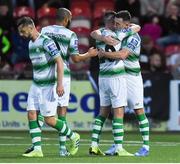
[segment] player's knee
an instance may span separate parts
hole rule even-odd
[[[28,111],[28,119],[31,120],[36,120],[37,119],[37,115],[36,111]]]
[[[50,126],[54,126],[55,122],[55,121],[54,117],[45,117],[45,123]]]
[[[102,110],[104,111],[100,111],[100,115],[103,117],[107,118],[110,112],[110,110]]]
[[[137,115],[144,114],[145,114],[145,112],[143,108],[139,108],[134,110]]]

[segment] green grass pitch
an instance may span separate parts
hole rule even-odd
[[[78,152],[75,156],[65,157],[58,157],[58,139],[56,131],[43,131],[42,137],[42,146],[44,157],[42,158],[26,158],[21,156],[25,149],[29,146],[31,142],[29,134],[27,131],[0,131],[0,163],[61,163],[132,163],[130,162],[137,163],[145,163],[149,162],[154,163],[173,163],[180,162],[180,133],[167,133],[163,132],[159,133],[155,132],[151,132],[150,141],[151,139],[150,146],[151,146],[150,153],[149,157],[130,157],[106,156],[102,157],[98,156],[92,156],[88,155],[88,151],[90,144],[90,138],[91,134],[88,132],[86,133],[80,132],[81,138],[80,147]],[[124,146],[129,152],[134,153],[141,147],[142,143],[140,134],[137,132],[125,132],[124,139]],[[112,136],[111,132],[103,132],[101,136],[100,147],[103,151],[107,149],[113,142],[112,140]]]

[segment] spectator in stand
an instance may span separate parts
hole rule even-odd
[[[147,16],[156,15],[160,16],[163,15],[164,11],[164,0],[140,0],[141,6],[141,16]]]
[[[32,9],[36,9],[35,8],[34,0],[12,0],[13,9],[14,8],[20,6],[28,6],[32,8]]]
[[[141,53],[140,58],[140,63],[142,70],[143,73],[149,72],[149,58],[153,52],[157,51],[157,48],[155,46],[153,41],[150,36],[143,36],[142,39]]]
[[[159,52],[154,52],[150,57],[150,63],[149,61],[150,67],[150,72],[154,73],[165,72],[166,68],[165,57]]]
[[[170,15],[171,11],[171,6],[173,5],[177,5],[177,6],[180,10],[180,1],[178,0],[169,0],[166,6],[165,12],[165,16],[168,17]]]
[[[24,71],[28,64],[31,65],[31,63],[29,57],[28,45],[29,41],[28,39],[20,36],[18,32],[17,26],[15,26],[15,27],[11,34],[12,42],[13,53],[12,54],[11,61],[14,66],[14,73],[16,73],[16,78],[19,78],[19,74],[20,76]],[[13,18],[15,22],[20,18],[26,16],[28,16],[34,19],[35,15],[34,10],[32,10],[32,11],[25,7],[26,8],[21,8],[17,10],[14,10],[13,17]],[[24,5],[26,5],[26,3],[21,3]]]
[[[168,65],[170,69],[172,75],[174,79],[176,79],[180,80],[180,51],[172,54],[171,55],[168,59],[168,61],[167,59]]]
[[[140,35],[143,36],[145,35],[151,37],[151,39],[153,40],[154,44],[159,37],[160,39],[160,37],[162,33],[162,28],[159,23],[159,17],[157,15],[153,15],[150,19],[150,22],[145,23],[140,32]]]
[[[171,44],[180,44],[180,23],[179,10],[177,6],[178,5],[172,4],[169,9],[170,9],[168,15],[168,17],[164,19],[164,24],[163,26],[165,31],[164,31],[167,36],[165,36],[161,38],[158,39],[157,42],[158,45],[163,48]]]
[[[10,36],[13,25],[13,21],[11,15],[11,8],[10,1],[7,0],[7,1],[0,0],[0,50],[1,66],[3,71],[8,71],[10,68],[14,67],[13,66],[10,59],[11,57],[11,38]]]
[[[9,67],[12,67],[12,64],[8,55],[9,51],[11,47],[10,42],[4,33],[3,29],[1,27],[0,29],[0,59],[1,67],[3,67],[2,69],[3,71],[7,71],[11,68]]]
[[[37,2],[36,0],[35,8],[36,6],[36,10],[42,7],[52,7],[56,8],[65,7],[69,8],[69,1],[67,0],[38,0]]]
[[[11,8],[10,1],[6,0],[8,1],[4,1],[0,0],[0,23],[2,30],[3,28],[4,33],[8,38],[10,41],[10,34],[13,26],[13,22]]]
[[[141,6],[141,24],[143,24],[147,22],[150,16],[151,17],[153,15],[158,15],[159,17],[163,16],[164,12],[165,0],[140,0]]]
[[[13,42],[12,46],[13,48],[13,52],[11,60],[14,66],[15,65],[23,62],[27,63],[25,62],[30,62],[29,56],[28,47],[29,40],[22,37],[18,34],[17,29],[12,33],[12,38]]]

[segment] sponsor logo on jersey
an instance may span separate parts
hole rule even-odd
[[[56,45],[53,43],[51,44],[50,44],[47,46],[49,51],[51,51],[51,52],[55,50],[56,49]]]

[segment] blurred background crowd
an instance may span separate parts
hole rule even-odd
[[[16,20],[23,16],[29,16],[33,18],[39,31],[40,31],[42,27],[55,23],[55,17],[56,9],[60,7],[65,7],[71,10],[73,18],[69,28],[75,32],[79,39],[79,49],[81,53],[87,51],[90,46],[94,46],[95,42],[90,37],[90,32],[102,26],[102,17],[104,12],[108,10],[120,11],[121,10],[128,10],[132,16],[132,22],[141,25],[140,35],[142,39],[142,46],[140,58],[140,62],[142,70],[142,73],[165,73],[170,75],[174,79],[180,79],[180,0],[35,0],[0,0],[0,79],[30,79],[32,76],[31,64],[28,55],[28,41],[19,36],[16,27]],[[87,79],[87,71],[90,70],[94,78],[97,79],[98,71],[98,56],[88,61],[76,64],[71,62],[70,66],[72,71],[72,75],[73,79],[78,80]]]

